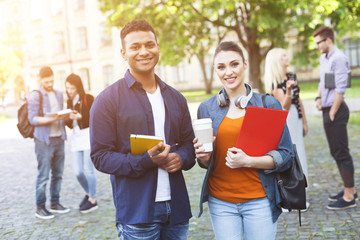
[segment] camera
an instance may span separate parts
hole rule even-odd
[[[289,73],[286,73],[286,76],[288,80],[292,80],[296,81],[297,79],[296,74],[291,72],[287,72]]]

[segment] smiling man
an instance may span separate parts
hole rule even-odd
[[[159,59],[160,49],[154,30],[150,24],[143,20],[135,20],[126,24],[121,31],[121,40],[122,44],[121,55],[128,62],[129,68],[124,77],[105,89],[96,99],[91,109],[90,120],[91,157],[97,170],[110,174],[113,191],[113,198],[116,209],[116,223],[120,239],[172,239],[187,239],[188,235],[189,220],[191,213],[188,195],[182,171],[192,168],[195,163],[195,155],[192,141],[194,137],[190,115],[185,98],[177,91],[162,81],[155,73],[155,67]],[[130,149],[130,134],[142,134],[163,137],[165,142],[163,147],[161,143],[139,155],[132,155]],[[176,149],[169,147],[177,143]]]

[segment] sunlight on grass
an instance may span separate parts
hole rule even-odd
[[[8,117],[6,115],[0,114],[0,123],[4,122]]]
[[[349,123],[352,124],[359,126],[360,126],[360,112],[351,112],[350,114]]]
[[[318,82],[307,82],[303,83],[299,83],[300,89],[300,96],[302,100],[314,100],[317,95]],[[352,79],[351,86],[351,88],[346,88],[345,98],[359,98],[360,96],[360,78],[359,78]]]

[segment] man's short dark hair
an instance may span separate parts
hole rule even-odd
[[[54,75],[53,72],[53,71],[49,66],[45,66],[41,68],[39,72],[39,76],[40,78],[44,78],[49,77]]]
[[[120,36],[123,48],[125,47],[124,43],[124,39],[129,33],[138,31],[142,31],[146,32],[151,31],[155,36],[156,42],[157,40],[156,35],[154,30],[152,26],[145,20],[132,20],[132,21],[127,23],[122,29],[120,33]]]
[[[330,38],[332,41],[333,43],[334,41],[334,30],[330,27],[324,26],[322,26],[318,28],[314,31],[313,36],[313,37],[320,36],[324,39]]]

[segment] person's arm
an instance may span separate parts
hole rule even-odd
[[[91,158],[96,169],[104,173],[121,176],[136,178],[140,177],[147,172],[149,169],[158,167],[152,160],[147,152],[137,155],[132,155],[129,148],[128,150],[119,144],[121,140],[121,136],[118,136],[119,131],[116,129],[119,127],[127,127],[118,125],[117,112],[117,106],[113,96],[107,96],[99,95],[95,100],[90,110],[90,132],[91,154]]]
[[[278,99],[281,104],[283,109],[288,110],[289,110],[292,102],[292,98],[291,91],[293,87],[294,87],[296,82],[293,80],[287,80],[286,83],[286,90],[285,95],[282,89],[278,88],[272,91],[273,96],[277,99]]]
[[[28,99],[28,119],[31,124],[35,126],[39,126],[48,125],[52,124],[54,122],[65,119],[69,116],[67,115],[60,115],[62,116],[57,115],[52,117],[40,116],[39,117],[39,113],[40,107],[44,107],[40,105],[40,97],[39,92],[33,91],[30,95]]]
[[[204,148],[202,148],[203,144],[199,142],[197,138],[194,138],[193,141],[195,152],[195,156],[200,167],[205,169],[208,168],[211,156],[213,152],[214,151],[208,152],[206,152],[205,153]],[[206,110],[206,107],[204,103],[201,103],[197,111],[197,119],[205,118],[209,117],[208,113],[205,114]],[[214,135],[213,140],[213,144],[214,142],[216,137]]]
[[[257,157],[255,157],[249,156],[240,149],[233,147],[228,149],[227,155],[225,159],[226,161],[226,165],[231,168],[238,168],[243,167],[248,168],[269,169],[274,169],[275,165],[274,160],[272,156],[268,155]]]
[[[329,112],[329,116],[331,121],[334,121],[335,116],[343,100],[343,94],[341,94],[337,92],[335,92],[334,96],[334,100]]]
[[[315,98],[316,108],[320,111],[322,111],[322,106],[321,93],[321,89],[320,82],[318,86],[318,90],[317,97]]]
[[[306,136],[308,132],[308,128],[306,116],[305,111],[303,104],[303,103],[300,98],[299,96],[298,102],[299,100],[302,116],[303,126],[304,136]]]
[[[333,121],[338,110],[343,100],[343,97],[345,93],[347,84],[349,67],[349,63],[347,58],[343,55],[339,55],[333,62],[332,68],[334,72],[335,83],[335,87],[334,91],[335,91],[333,103],[330,109],[329,114],[330,120]]]

